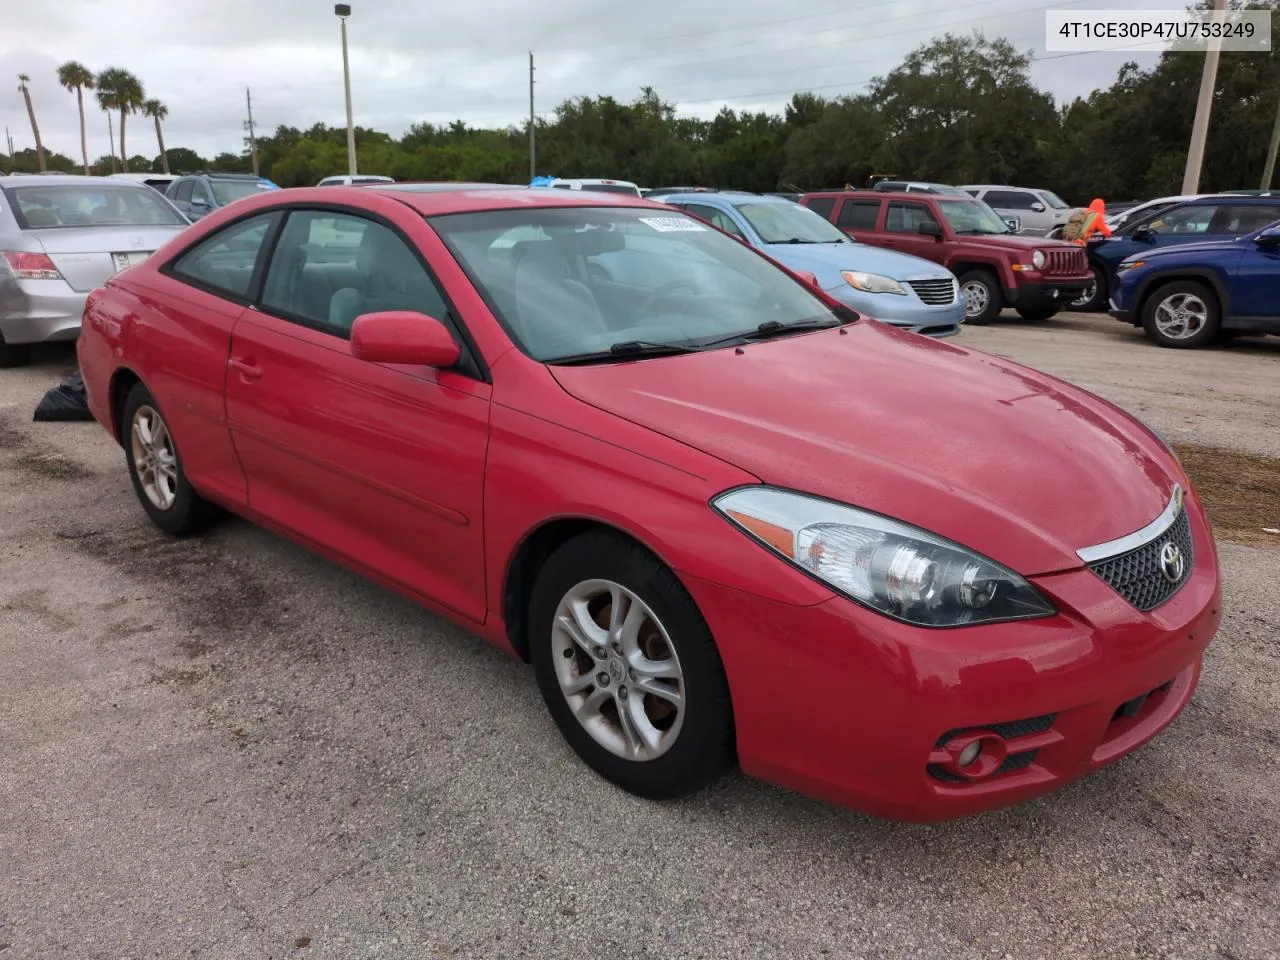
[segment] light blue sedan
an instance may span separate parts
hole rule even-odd
[[[824,291],[859,312],[892,325],[935,337],[948,337],[959,333],[966,309],[956,277],[946,268],[926,259],[857,243],[814,211],[785,198],[738,192],[699,192],[662,196],[661,202],[700,218],[752,245],[793,271],[813,274]]]

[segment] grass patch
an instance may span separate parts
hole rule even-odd
[[[1263,528],[1280,528],[1280,459],[1264,457],[1228,450],[1188,444],[1173,444],[1208,513],[1216,536],[1242,544],[1280,547],[1280,535],[1264,533]]]

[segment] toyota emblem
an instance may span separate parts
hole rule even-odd
[[[1185,570],[1185,558],[1183,552],[1176,543],[1169,541],[1164,544],[1160,552],[1160,569],[1163,576],[1168,582],[1176,584],[1181,580]]]

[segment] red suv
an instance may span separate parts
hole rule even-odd
[[[958,277],[966,298],[966,323],[982,324],[995,319],[1004,307],[1013,307],[1025,319],[1046,320],[1084,293],[1092,278],[1083,248],[1059,241],[1014,234],[989,206],[972,198],[945,194],[845,191],[804,194],[800,202],[822,215],[855,240],[921,257],[944,265]]]

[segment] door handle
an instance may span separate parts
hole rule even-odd
[[[263,370],[250,360],[242,360],[234,357],[229,360],[229,366],[241,374],[241,376],[247,380],[255,380],[261,377]]]

